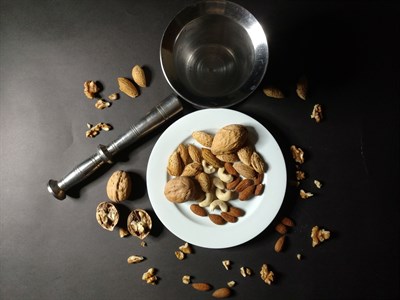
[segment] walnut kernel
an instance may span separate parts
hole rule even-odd
[[[326,240],[330,238],[330,231],[326,231],[325,229],[319,229],[319,227],[318,226],[314,226],[312,229],[311,234],[312,242],[312,246],[314,247]]]

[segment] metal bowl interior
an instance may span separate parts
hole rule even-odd
[[[162,69],[169,84],[176,94],[197,107],[229,107],[243,100],[253,92],[262,80],[268,64],[268,46],[265,34],[261,26],[252,14],[242,7],[229,1],[203,1],[182,10],[171,22],[165,31],[161,42],[160,57]]]

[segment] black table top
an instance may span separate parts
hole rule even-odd
[[[115,164],[101,170],[88,180],[72,189],[65,200],[59,201],[50,196],[46,188],[49,178],[59,179],[79,163],[95,152],[98,144],[109,144],[172,92],[160,68],[159,47],[162,33],[175,14],[193,1],[1,1],[0,18],[0,121],[0,168],[0,299],[211,299],[211,292],[198,292],[181,282],[182,275],[191,275],[193,282],[209,282],[216,289],[231,280],[237,281],[232,299],[395,299],[399,297],[398,199],[399,163],[399,49],[396,40],[399,35],[399,5],[391,1],[238,1],[258,18],[267,34],[270,53],[268,68],[260,87],[243,102],[230,108],[251,116],[262,124],[274,135],[283,153],[287,167],[288,185],[282,206],[272,224],[254,239],[236,247],[216,250],[193,246],[195,252],[179,262],[174,253],[184,242],[164,227],[152,209],[146,188],[146,168],[151,151],[161,133],[175,120],[197,109],[185,103],[181,114],[122,153]],[[124,208],[144,208],[152,215],[154,227],[143,248],[136,237],[120,238],[117,231],[109,232],[99,226],[95,217],[96,206],[107,199],[105,185],[114,170],[126,170],[132,175],[134,190],[130,200],[123,202]],[[101,82],[103,98],[118,90],[117,77],[129,77],[132,67],[137,64],[145,66],[149,75],[149,86],[134,100],[123,95],[107,109],[99,110],[83,95],[83,82],[89,79]],[[301,187],[316,194],[307,200],[299,199],[299,187],[293,185],[296,168],[290,153],[290,145],[297,145],[305,151],[306,161],[300,168],[308,174]],[[296,225],[288,233],[284,252],[274,253],[274,244],[279,235],[273,227],[284,216],[292,218]],[[311,228],[316,225],[331,231],[331,238],[315,248],[311,246]],[[91,139],[85,138],[86,124],[111,123],[114,129]],[[305,73],[309,82],[309,97],[303,102],[295,93],[296,81]],[[270,287],[260,279],[259,272],[264,262],[275,272],[275,281]],[[263,95],[263,87],[273,85],[282,89],[287,96],[279,101]],[[140,277],[150,267],[157,268],[158,285],[147,285]],[[313,105],[322,104],[324,119],[319,124],[310,118]],[[145,261],[135,265],[126,264],[127,257],[134,254],[145,256]],[[244,279],[238,269],[243,266],[251,268],[255,274]],[[226,258],[233,262],[231,270],[225,270],[220,262]],[[324,184],[320,190],[312,184],[317,178]]]

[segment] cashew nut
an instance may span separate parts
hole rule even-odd
[[[210,205],[210,209],[212,212],[215,208],[219,207],[219,209],[223,212],[227,212],[228,210],[228,206],[226,202],[222,200],[217,199],[219,200],[214,200]]]
[[[223,182],[220,178],[216,177],[214,177],[213,180],[213,185],[219,189],[225,189],[225,186]]]
[[[223,182],[228,183],[232,181],[233,181],[233,177],[232,175],[225,172],[225,168],[223,167],[222,167],[218,169],[218,176]]]
[[[230,190],[222,189],[217,188],[215,193],[217,198],[220,200],[225,201],[229,201],[231,198],[231,192]]]
[[[206,207],[210,205],[213,201],[214,200],[213,193],[206,193],[205,198],[204,200],[199,203],[199,206],[202,207]]]
[[[216,170],[215,168],[203,159],[202,162],[203,169],[206,174],[211,174],[215,172]]]

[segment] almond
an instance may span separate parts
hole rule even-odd
[[[287,233],[287,228],[284,224],[280,223],[275,226],[275,230],[279,233],[283,235]]]
[[[281,220],[281,223],[285,225],[286,226],[290,227],[294,227],[295,224],[294,224],[293,220],[289,219],[291,218],[285,217]]]
[[[226,224],[226,223],[225,219],[220,216],[221,215],[214,214],[210,214],[208,215],[210,220],[214,223],[218,225],[222,225]]]
[[[262,194],[264,189],[264,184],[257,184],[259,185],[255,185],[255,189],[254,194],[257,196]]]
[[[181,143],[178,147],[177,151],[179,154],[185,166],[189,164],[192,160],[190,156],[188,151],[188,147],[185,145]]]
[[[248,200],[250,197],[254,195],[255,186],[254,185],[250,185],[252,186],[249,186],[239,193],[239,200],[244,201],[244,200]]]
[[[191,144],[189,144],[187,148],[188,149],[188,153],[191,159],[195,162],[201,163],[202,159],[200,150],[195,146]]]
[[[238,221],[238,218],[226,212],[221,212],[221,217],[226,221],[230,223],[234,223]]]
[[[184,167],[180,156],[177,151],[174,151],[170,156],[168,161],[167,170],[168,174],[172,176],[180,176],[181,172],[182,173]]]
[[[231,182],[230,182],[226,184],[226,189],[231,190],[235,190],[235,189],[240,182],[241,182],[241,178],[239,177],[234,178]]]
[[[282,235],[282,236],[278,238],[274,246],[274,250],[278,253],[282,251],[284,244],[286,236],[284,235]]]
[[[203,192],[208,193],[210,193],[212,188],[212,181],[209,175],[204,172],[198,173],[195,177],[199,184]]]
[[[208,291],[212,289],[210,288],[212,288],[210,284],[206,283],[192,283],[192,287],[197,290],[200,291]]]
[[[233,153],[240,149],[247,140],[248,134],[247,128],[245,126],[238,124],[231,124],[224,127],[218,130],[214,137],[211,147],[211,151],[216,155],[227,153]]]
[[[118,81],[120,91],[132,98],[136,98],[139,94],[139,93],[137,89],[132,82],[127,79],[127,78],[120,77],[117,79]]]
[[[235,176],[239,176],[238,172],[234,169],[232,164],[228,162],[225,162],[224,167],[227,172],[228,173]]]
[[[213,297],[220,299],[229,297],[231,294],[231,289],[230,289],[226,287],[222,287],[224,288],[220,288],[214,291],[212,294]]]
[[[299,98],[303,99],[301,100],[306,100],[308,89],[308,83],[307,78],[303,76],[298,80],[296,88],[296,92]]]
[[[191,211],[195,214],[199,216],[203,216],[201,217],[207,216],[207,210],[202,207],[201,207],[197,204],[191,204],[190,207]]]
[[[249,146],[242,147],[244,148],[239,149],[237,153],[239,160],[245,164],[250,166],[251,164],[251,156],[253,152],[253,148]]]
[[[254,183],[252,179],[248,179],[246,178],[244,179],[236,186],[235,191],[240,193],[241,192],[246,188],[254,184]]]
[[[135,65],[132,70],[132,77],[134,81],[138,86],[142,87],[146,87],[146,80],[144,70],[139,65]]]
[[[268,86],[263,89],[263,92],[266,96],[277,99],[283,99],[285,97],[282,91],[276,87]]]
[[[222,161],[232,163],[238,161],[239,159],[236,153],[226,153],[218,155],[217,154],[217,158]]]
[[[233,216],[238,217],[244,216],[245,212],[245,211],[241,209],[236,207],[230,206],[227,213]]]
[[[213,136],[203,131],[195,131],[192,133],[192,137],[199,143],[203,146],[208,148],[211,147],[213,140]]]
[[[265,172],[266,170],[265,163],[261,156],[256,152],[254,151],[252,154],[250,159],[252,168],[258,173],[260,174]]]
[[[255,170],[251,167],[241,162],[235,162],[233,165],[233,166],[237,172],[245,178],[254,179],[257,177],[257,174]]]
[[[254,184],[257,185],[263,182],[264,177],[264,173],[259,174],[261,173],[259,173],[254,181]]]
[[[211,165],[215,168],[219,168],[223,167],[223,162],[222,162],[212,153],[210,149],[206,148],[202,148],[201,151],[202,156],[207,163]]]
[[[185,166],[181,174],[181,176],[187,176],[191,177],[195,176],[201,172],[203,171],[202,166],[200,163],[196,162],[192,162]]]

